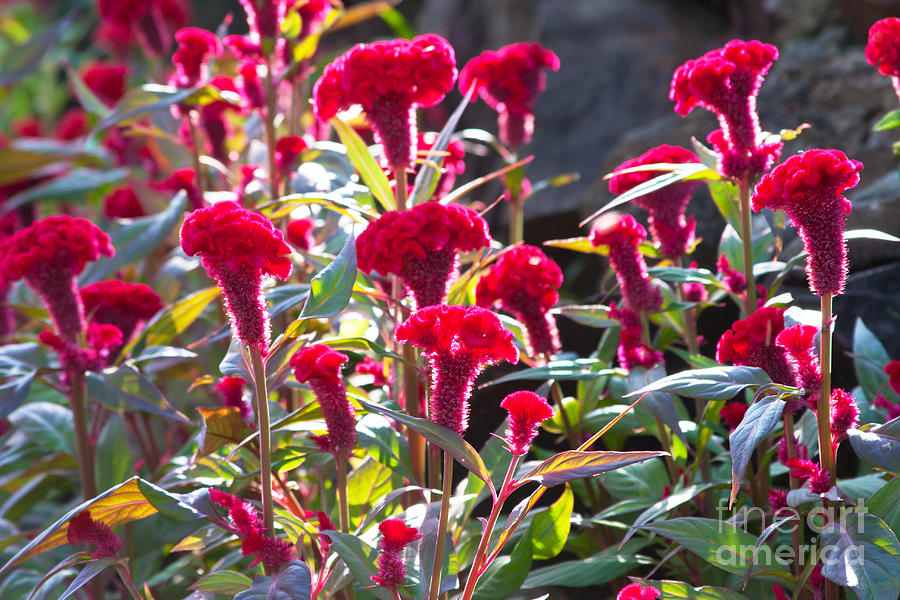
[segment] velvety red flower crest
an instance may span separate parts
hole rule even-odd
[[[323,344],[315,344],[301,349],[289,361],[294,370],[295,377],[299,383],[309,383],[319,401],[328,429],[328,436],[316,436],[312,438],[322,450],[335,453],[352,450],[357,438],[355,427],[354,409],[348,399],[341,375],[341,367],[349,360],[345,354],[338,352]]]
[[[526,455],[537,432],[537,429],[542,422],[553,417],[554,411],[543,397],[529,391],[518,391],[508,395],[501,401],[500,406],[509,412],[509,425],[506,431],[506,440],[513,455],[517,456]]]
[[[646,229],[636,221],[635,217],[625,214],[612,221],[600,220],[591,230],[590,241],[595,247],[605,245],[609,247],[609,259],[620,287],[624,306],[629,310],[637,312],[644,310],[650,312],[657,310],[662,305],[662,296],[658,287],[651,284],[645,260],[638,250],[638,244],[647,237]]]
[[[85,84],[97,97],[104,104],[110,108],[114,107],[124,95],[126,90],[126,80],[131,68],[126,64],[95,61],[84,66],[79,74]]]
[[[129,219],[142,217],[146,215],[142,205],[132,187],[122,187],[112,190],[103,200],[103,212],[105,217],[109,219]]]
[[[638,583],[632,583],[621,589],[616,596],[616,600],[655,600],[661,593],[661,591],[651,586],[647,586],[645,587]]]
[[[401,553],[407,545],[422,537],[416,528],[407,526],[402,519],[388,519],[379,524],[379,530],[382,535],[379,546],[380,552],[378,559],[378,574],[371,577],[374,582],[383,587],[395,589],[405,582],[406,572]]]
[[[731,329],[724,333],[717,344],[716,357],[717,362],[722,363],[730,362],[734,364],[761,368],[777,383],[793,386],[796,382],[795,376],[789,364],[785,349],[775,344],[776,337],[784,328],[784,308],[764,307],[757,310],[748,317],[734,322]]]
[[[877,21],[871,26],[868,36],[868,42],[865,49],[865,57],[871,66],[876,66],[882,75],[896,77],[900,76],[900,18],[892,17]]]
[[[96,548],[91,554],[94,558],[113,557],[123,545],[121,539],[104,523],[93,519],[89,510],[84,510],[69,520],[66,533],[68,544],[75,546],[84,543],[92,543]]]

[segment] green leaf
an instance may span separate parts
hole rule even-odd
[[[112,113],[100,120],[91,133],[91,138],[116,125],[125,125],[139,121],[151,115],[168,109],[174,105],[187,100],[192,96],[203,94],[205,90],[193,88],[182,89],[166,86],[151,84],[146,84],[139,89],[129,90],[119,102]]]
[[[894,532],[900,531],[900,478],[892,478],[888,483],[881,488],[868,500],[867,504],[868,512],[882,519],[888,526]]]
[[[855,229],[851,230],[845,231],[845,239],[850,240],[863,239],[867,239],[892,242],[900,242],[900,238],[882,231],[874,229]]]
[[[440,177],[440,173],[431,163],[440,168],[444,164],[445,156],[434,156],[420,167],[416,176],[412,192],[410,196],[410,204],[415,205],[426,201],[432,195]],[[445,151],[460,119],[471,98],[472,92],[468,92],[451,115],[440,132],[430,151],[436,153]]]
[[[725,180],[719,181],[708,181],[707,184],[712,198],[720,213],[726,221],[729,226],[735,231],[740,229],[740,221],[739,194],[737,186],[732,182]]]
[[[246,590],[251,586],[252,580],[244,574],[235,571],[225,570],[207,574],[188,587],[189,590],[193,590],[201,592],[233,595]]]
[[[639,564],[639,560],[631,553],[619,552],[614,548],[607,548],[599,553],[584,559],[561,562],[553,565],[532,570],[522,585],[522,589],[529,589],[559,586],[571,588],[579,588],[600,585],[622,576]]]
[[[187,329],[213,300],[219,296],[219,289],[216,285],[190,294],[157,314],[144,329],[143,339],[146,346],[161,345],[171,342],[174,337]],[[126,353],[136,345],[134,341],[122,353]]]
[[[900,588],[900,545],[895,535],[882,520],[872,514],[852,512],[830,522],[821,534],[820,545],[822,552],[822,575],[834,583],[852,588],[859,600],[873,600],[893,597]]]
[[[148,379],[135,368],[128,366],[108,369],[101,373],[88,372],[85,377],[89,395],[110,410],[121,412],[136,410],[159,416],[187,425],[194,425],[186,416],[170,407],[159,389]]]
[[[681,372],[659,379],[640,389],[629,393],[625,398],[635,398],[649,392],[669,392],[688,397],[710,401],[730,399],[745,389],[761,387],[773,383],[768,375],[761,369],[753,367],[737,366],[730,367],[721,366]]]
[[[349,303],[357,273],[355,239],[351,235],[335,259],[311,280],[308,298],[302,309],[300,317],[305,319],[330,317],[344,309]]]
[[[142,479],[138,479],[137,483],[139,489],[147,501],[162,514],[169,518],[181,521],[188,521],[217,516],[216,510],[209,498],[209,488],[200,488],[188,493],[182,494],[170,492]]]
[[[0,70],[0,86],[10,86],[18,82],[36,69],[51,48],[55,46],[63,35],[71,26],[79,11],[72,11],[59,21],[34,35],[24,44],[11,48],[7,48],[4,54],[3,66]]]
[[[625,398],[637,396],[641,398],[640,407],[645,409],[658,419],[673,432],[682,443],[687,447],[687,440],[681,428],[677,410],[675,396],[665,390],[652,389],[661,381],[669,378],[665,376],[665,366],[657,365],[648,370],[643,367],[634,368],[629,372],[626,386],[629,391],[639,388],[637,392],[630,392]]]
[[[566,317],[581,325],[597,328],[606,328],[618,325],[617,322],[609,318],[609,307],[602,305],[570,305],[552,309],[551,313],[561,315]]]
[[[730,495],[729,506],[733,503],[738,492],[745,472],[757,444],[774,430],[781,421],[783,410],[786,402],[775,396],[767,396],[749,407],[746,412],[741,422],[729,436],[729,443],[732,462],[732,482]]]
[[[234,600],[310,600],[312,583],[309,567],[301,561],[292,561],[281,568],[279,572],[273,575],[259,575],[254,578],[250,587],[234,596]]]
[[[454,431],[426,419],[413,417],[409,415],[388,409],[354,396],[354,400],[368,411],[384,415],[409,427],[454,457],[459,463],[486,483],[491,486],[490,474],[477,451]]]
[[[129,446],[129,442],[121,415],[112,414],[102,430],[96,444],[94,469],[98,489],[106,489],[127,479],[129,475],[134,474],[134,463]]]
[[[0,386],[0,419],[4,418],[21,405],[27,396],[37,371],[30,371],[30,372],[9,381]]]
[[[633,580],[645,586],[651,586],[661,591],[660,600],[747,600],[747,597],[727,588],[711,586],[693,587],[682,581],[659,580],[655,581],[633,578]]]
[[[385,211],[396,210],[394,195],[389,180],[370,153],[364,141],[348,124],[337,118],[333,118],[330,122],[338,134],[341,141],[347,149],[348,157],[362,178],[369,190]]]
[[[670,282],[688,282],[708,284],[716,284],[718,281],[712,273],[708,269],[692,268],[668,267],[650,267],[647,272],[653,277]]]
[[[94,93],[85,83],[79,74],[67,60],[64,64],[67,77],[71,85],[76,97],[83,108],[88,112],[102,118],[109,115],[111,111]]]
[[[125,178],[129,173],[128,169],[123,168],[109,169],[98,169],[86,167],[80,167],[45,182],[34,185],[14,195],[5,202],[3,207],[4,211],[9,211],[35,201],[47,202],[51,200],[74,200],[78,194],[93,191],[102,186],[117,183]]]
[[[80,571],[63,593],[58,600],[64,600],[74,594],[108,567],[116,563],[116,559],[109,557],[100,558],[92,560],[85,568]]]
[[[70,409],[53,403],[40,401],[41,402],[31,402],[10,413],[9,419],[15,430],[23,434],[47,452],[64,452],[74,456],[75,440],[72,414]]]
[[[719,485],[713,482],[709,482],[690,486],[677,491],[650,506],[639,515],[632,524],[629,530],[622,539],[620,545],[626,542],[644,525],[653,521],[658,517],[665,514],[678,507],[690,501],[698,494],[710,488]]]
[[[884,116],[874,125],[873,130],[876,131],[884,131],[900,127],[900,109],[895,109]]]
[[[213,408],[198,407],[197,411],[201,414],[203,421],[199,436],[199,444],[198,457],[206,456],[226,445],[238,444],[253,432],[243,419],[239,408],[232,406]]]
[[[884,424],[868,428],[864,430],[856,429],[848,430],[847,435],[852,447],[861,460],[873,468],[891,473],[900,476],[900,417]]]
[[[499,556],[491,563],[478,583],[473,594],[473,600],[504,600],[508,598],[521,588],[527,578],[532,562],[532,535],[526,532],[517,544],[509,556]]]
[[[568,380],[590,380],[609,375],[620,375],[622,371],[615,369],[609,369],[605,362],[594,359],[577,359],[573,360],[562,360],[552,361],[544,366],[524,369],[501,377],[479,387],[485,387],[510,381],[529,380],[539,380],[554,379],[559,381]]]
[[[569,534],[574,503],[574,495],[571,489],[567,486],[561,496],[549,508],[534,515],[531,530],[533,552],[532,557],[536,560],[555,558],[563,549]]]
[[[358,583],[364,586],[370,585],[372,575],[378,574],[375,560],[377,555],[377,550],[356,536],[330,530],[320,532],[332,539],[334,551],[341,557]],[[373,587],[371,591],[384,600],[390,600],[391,596],[385,588]]]
[[[545,487],[549,487],[570,481],[590,477],[652,458],[669,455],[667,452],[651,451],[618,452],[612,451],[583,451],[569,450],[557,454],[544,461],[519,479],[519,484],[528,481],[534,481]]]
[[[890,361],[890,357],[882,344],[861,319],[857,318],[854,329],[853,342],[853,348],[854,362],[857,378],[866,398],[870,403],[875,400],[877,394],[881,394],[894,401],[900,400],[890,386],[888,382],[889,378],[883,369]]]

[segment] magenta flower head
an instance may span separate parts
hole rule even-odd
[[[675,71],[668,97],[675,102],[675,111],[684,117],[698,106],[715,113],[722,128],[711,134],[709,141],[721,155],[720,169],[725,176],[734,178],[751,177],[766,172],[780,155],[781,142],[760,145],[761,132],[756,107],[757,96],[764,77],[778,56],[778,51],[774,46],[756,41],[731,40],[722,48],[711,51],[697,59],[688,61]]]
[[[694,181],[682,181],[634,199],[633,202],[649,213],[649,226],[651,235],[665,256],[678,257],[687,253],[694,244],[695,221],[693,217],[685,218],[685,211],[698,182]],[[696,163],[700,161],[695,154],[682,147],[663,145],[652,149],[637,158],[624,162],[616,168],[614,173],[631,168],[658,163]],[[660,175],[658,171],[638,171],[614,175],[610,180],[610,190],[613,194],[620,195]]]
[[[288,241],[297,249],[303,251],[307,251],[311,249],[315,242],[313,231],[315,224],[314,220],[309,218],[294,219],[286,226],[286,236]]]
[[[411,344],[422,349],[423,355],[427,357],[432,371],[432,393],[430,399],[430,416],[433,421],[462,435],[468,426],[469,401],[474,381],[484,368],[503,360],[515,365],[519,359],[518,351],[512,341],[513,333],[502,326],[498,316],[484,308],[441,305],[422,308],[411,315],[408,320],[397,327],[395,337],[398,342]]]
[[[639,315],[635,312],[626,308],[618,308],[614,301],[610,307],[610,318],[618,320],[621,327],[619,334],[619,343],[617,349],[617,356],[620,366],[629,372],[635,368],[642,367],[649,369],[658,364],[663,362],[663,354],[655,350],[644,342],[642,338],[642,326]]]
[[[267,534],[263,523],[252,504],[243,501],[237,497],[214,488],[209,488],[209,498],[211,502],[226,509],[228,513],[229,521],[226,525],[227,529],[241,538],[242,556],[254,556],[250,568],[261,562],[268,572],[276,572],[284,565],[293,560],[293,545],[288,541]]]
[[[156,189],[172,193],[176,193],[180,191],[185,191],[189,202],[193,209],[205,208],[207,205],[203,196],[202,192],[196,182],[196,172],[190,168],[183,168],[175,171],[166,179],[153,185]]]
[[[298,382],[307,383],[311,386],[321,406],[328,430],[328,435],[312,437],[314,441],[323,451],[332,453],[347,452],[353,449],[357,438],[355,427],[354,410],[347,397],[346,391],[340,372],[342,365],[348,361],[348,357],[343,353],[335,351],[322,343],[304,347],[291,358],[290,364],[294,369],[294,374]]]
[[[401,556],[402,552],[407,545],[422,537],[416,528],[407,526],[402,519],[389,519],[380,523],[379,530],[382,535],[379,546],[380,552],[378,559],[378,574],[370,578],[380,586],[394,590],[404,584],[406,577],[406,570]]]
[[[109,280],[86,285],[79,290],[85,313],[89,321],[93,323],[114,325],[121,331],[124,342],[128,342],[141,325],[151,319],[163,307],[161,299],[150,286],[138,283],[128,283],[117,280]]]
[[[900,394],[900,360],[895,360],[890,362],[884,367],[883,372],[889,376],[889,385],[895,393]]]
[[[357,45],[325,67],[313,90],[314,111],[320,120],[329,120],[339,112],[355,105],[361,105],[373,127],[377,141],[382,144],[388,166],[406,168],[413,163],[416,151],[416,125],[414,109],[418,106],[427,107],[439,103],[452,88],[457,76],[454,51],[445,39],[432,33],[416,37],[412,40],[398,39]]]
[[[786,385],[795,385],[796,381],[794,373],[788,361],[787,353],[784,347],[776,345],[776,337],[784,328],[784,308],[764,307],[757,310],[748,317],[734,322],[731,329],[724,333],[717,344],[716,361],[722,364],[729,362],[738,365],[756,367],[765,371],[774,382]]]
[[[258,43],[262,39],[273,40],[278,37],[280,27],[285,16],[288,0],[238,0],[245,11],[252,39]]]
[[[821,379],[821,369],[816,349],[816,336],[819,330],[814,326],[798,324],[785,329],[777,334],[775,341],[776,345],[785,349],[788,360],[797,376],[797,382],[804,390],[807,395],[814,396],[820,393]]]
[[[900,96],[900,44],[900,18],[892,17],[875,22],[869,30],[868,41],[865,51],[866,59],[872,66],[876,66],[879,72],[883,75],[891,77],[895,89]]]
[[[849,429],[856,428],[859,422],[860,412],[855,398],[849,393],[841,389],[833,389],[830,401],[830,424],[832,435],[832,442],[834,449],[843,440],[847,438],[847,432]]]
[[[784,210],[798,230],[808,254],[806,268],[811,290],[817,294],[841,294],[844,290],[847,273],[847,250],[843,232],[847,215],[851,212],[851,203],[841,193],[858,185],[862,163],[847,158],[842,151],[813,149],[789,158],[764,177],[757,186],[752,197],[752,205],[754,212],[763,209]]]
[[[446,205],[436,202],[428,202],[404,211],[390,211],[368,225],[356,241],[359,270],[364,273],[375,271],[385,276],[392,274],[398,275],[414,298],[417,308],[440,304],[446,295],[448,287],[458,268],[458,253],[477,250],[488,245],[491,240],[486,222],[472,209],[453,204]]]
[[[555,321],[548,311],[558,302],[559,296],[557,291],[564,279],[559,266],[536,247],[526,245],[516,247],[503,254],[484,277],[479,280],[476,290],[477,305],[489,308],[499,302],[502,309],[515,315],[526,327],[528,351],[532,357],[541,354],[552,355],[559,351],[560,345]]]
[[[507,395],[501,402],[500,406],[509,412],[509,424],[506,430],[506,438],[509,448],[513,455],[518,456],[526,455],[541,423],[553,417],[554,411],[543,397],[529,391],[519,391]]]
[[[831,489],[832,485],[831,477],[828,471],[821,468],[819,464],[811,460],[795,458],[790,458],[787,465],[790,469],[790,476],[802,481],[808,481],[807,487],[815,494],[825,494]]]
[[[52,216],[38,221],[8,237],[0,243],[0,277],[8,283],[23,279],[41,298],[47,307],[57,333],[65,337],[73,338],[85,330],[85,318],[83,305],[77,289],[76,276],[81,273],[87,262],[97,260],[101,255],[113,256],[114,250],[107,235],[99,228],[85,219],[66,216]]]
[[[194,27],[187,27],[176,32],[175,37],[178,47],[173,55],[172,60],[176,70],[169,78],[170,85],[181,88],[188,88],[203,84],[208,78],[208,62],[210,58],[216,58],[222,55],[223,49],[222,43],[214,33],[206,30]]]
[[[701,303],[707,301],[709,295],[705,285],[700,282],[687,282],[682,284],[685,300],[689,302],[694,302]],[[696,261],[692,261],[688,268],[695,269],[699,266]]]
[[[603,245],[609,246],[609,259],[620,287],[625,308],[635,312],[645,311],[652,312],[660,308],[662,301],[662,296],[658,287],[651,284],[645,260],[638,250],[638,246],[646,237],[646,230],[630,215],[623,215],[613,222],[600,221],[590,232],[590,243],[596,247]]]
[[[742,421],[745,414],[749,408],[749,405],[742,401],[727,402],[722,408],[720,412],[720,417],[724,423],[728,426],[730,432],[738,427]]]
[[[545,68],[556,72],[560,67],[560,61],[556,54],[533,42],[520,42],[503,47],[496,51],[486,51],[469,61],[460,73],[459,89],[464,96],[473,88],[488,105],[498,112],[499,138],[504,145],[514,148],[530,143],[534,127],[534,107],[538,97],[546,86]]]
[[[95,545],[95,550],[90,555],[95,558],[113,557],[123,545],[121,539],[104,523],[93,519],[89,510],[84,510],[69,520],[66,534],[69,545],[76,546],[86,542]]]
[[[276,143],[275,154],[276,163],[282,177],[287,176],[302,153],[308,146],[300,136],[285,136],[278,139]]]
[[[245,400],[243,393],[244,388],[248,382],[244,379],[240,377],[224,376],[214,387],[215,391],[219,393],[222,398],[222,406],[237,408],[243,420],[248,423],[252,423],[252,409],[249,402]]]
[[[208,275],[216,280],[224,295],[226,308],[235,334],[243,344],[263,347],[268,343],[270,332],[269,316],[262,290],[262,277],[266,275],[284,280],[290,276],[292,266],[288,256],[291,251],[280,232],[267,218],[241,207],[235,202],[219,202],[207,208],[196,210],[187,216],[181,228],[181,246],[188,256],[199,255]]]
[[[140,201],[132,187],[126,186],[112,190],[103,200],[103,214],[108,219],[127,219],[143,217],[146,213]]]
[[[645,587],[638,583],[633,583],[626,586],[620,590],[616,597],[616,600],[655,600],[661,593],[661,591],[651,586],[647,586]]]

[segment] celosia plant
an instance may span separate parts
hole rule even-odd
[[[406,546],[422,537],[416,528],[407,526],[401,519],[388,519],[380,523],[378,528],[381,533],[381,540],[379,544],[378,569],[378,574],[371,577],[380,586],[388,588],[394,591],[405,583],[406,575],[406,569],[401,554]]]
[[[788,355],[784,347],[776,344],[776,338],[784,328],[784,309],[773,307],[760,308],[747,318],[733,322],[731,329],[725,332],[717,343],[716,360],[720,363],[729,363],[761,368],[776,382],[792,386],[795,382],[795,376],[789,362]]]
[[[501,401],[500,406],[509,412],[509,424],[505,433],[508,447],[514,456],[526,455],[541,423],[553,417],[554,412],[545,399],[532,392],[520,391],[508,395]]]
[[[355,427],[354,410],[348,399],[340,372],[341,366],[347,362],[348,358],[345,354],[337,352],[322,344],[304,347],[290,359],[290,364],[294,369],[295,378],[301,383],[309,383],[314,391],[319,402],[328,428],[328,435],[312,436],[315,443],[324,451],[335,453],[347,452],[353,449],[357,438]]]
[[[642,311],[652,312],[660,308],[662,301],[662,295],[658,288],[650,281],[645,260],[638,250],[638,244],[646,238],[646,229],[630,215],[623,215],[611,222],[600,222],[591,230],[590,241],[595,247],[603,245],[609,247],[609,260],[618,281],[622,296],[624,307],[638,313]]]

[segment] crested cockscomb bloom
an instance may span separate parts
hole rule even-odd
[[[547,312],[557,303],[559,296],[557,291],[564,279],[559,266],[536,247],[525,245],[516,247],[504,253],[484,276],[479,280],[476,290],[477,305],[489,308],[498,303],[502,309],[515,315],[526,327],[528,348],[531,356],[543,354],[549,356],[558,352],[560,347],[558,334],[554,317]]]
[[[170,85],[181,88],[188,88],[203,84],[208,77],[208,63],[211,58],[217,58],[221,56],[223,49],[222,43],[214,33],[197,27],[187,27],[176,32],[175,37],[178,47],[171,58],[176,70],[169,78]]]
[[[866,59],[872,66],[876,66],[879,72],[883,75],[891,77],[895,89],[900,96],[900,44],[900,18],[890,17],[878,21],[871,26],[868,37],[868,41],[865,51]]]
[[[509,424],[505,432],[507,444],[513,455],[520,456],[527,454],[538,428],[542,422],[553,417],[554,411],[543,397],[529,391],[518,391],[508,395],[501,401],[500,406],[509,412]]]
[[[638,313],[642,311],[653,312],[660,308],[663,299],[659,288],[651,283],[647,270],[646,262],[638,249],[638,244],[646,238],[646,230],[630,215],[622,215],[612,222],[600,221],[590,232],[590,241],[595,247],[605,245],[609,247],[609,260],[614,271],[620,287],[624,308]]]
[[[619,320],[621,328],[619,334],[619,343],[617,349],[617,355],[620,367],[628,371],[638,367],[649,369],[663,361],[663,354],[655,350],[644,342],[642,334],[643,328],[638,314],[626,308],[619,308],[614,301],[610,307],[609,315],[611,319]]]
[[[219,393],[222,398],[222,406],[227,407],[233,407],[239,409],[242,419],[248,423],[252,421],[252,409],[249,402],[245,401],[243,391],[248,382],[241,377],[225,376],[214,387],[215,391]]]
[[[275,572],[285,564],[291,561],[293,557],[293,547],[290,542],[267,534],[263,523],[253,506],[249,502],[245,502],[232,495],[213,488],[209,488],[209,498],[211,502],[228,510],[229,523],[225,525],[242,540],[242,556],[256,555],[250,566],[251,568],[261,561],[268,572]]]
[[[301,30],[298,36],[299,40],[305,38],[311,33],[317,30],[324,22],[328,15],[334,8],[330,0],[288,0],[288,8],[297,12],[301,19]]]
[[[895,360],[889,362],[884,368],[883,372],[889,376],[889,385],[895,393],[900,394],[900,360]]]
[[[734,431],[742,421],[749,407],[745,402],[739,401],[727,402],[720,412],[720,417],[728,427],[730,431]]]
[[[265,91],[262,79],[259,72],[259,66],[256,61],[248,60],[244,60],[238,69],[240,89],[242,97],[249,108],[258,109],[262,108],[266,106],[266,100]]]
[[[295,163],[307,146],[304,140],[298,136],[286,136],[278,139],[276,143],[275,156],[277,166],[282,176],[286,175],[294,167]]]
[[[103,199],[103,212],[105,217],[109,219],[128,219],[141,217],[146,215],[142,205],[132,187],[121,187],[113,190]]]
[[[724,333],[717,344],[716,361],[722,364],[729,362],[739,365],[761,368],[777,383],[793,386],[797,381],[789,363],[786,350],[775,343],[776,336],[784,329],[784,308],[764,307],[757,310],[748,317],[734,322],[729,330]]]
[[[752,177],[767,171],[780,155],[781,142],[760,144],[761,131],[756,108],[757,96],[764,77],[778,56],[778,51],[774,46],[756,41],[731,40],[724,47],[709,52],[697,59],[687,61],[674,72],[669,98],[675,102],[675,111],[684,117],[698,106],[715,113],[722,128],[710,134],[708,140],[721,155],[719,166],[724,176],[736,178]]]
[[[643,586],[639,583],[633,583],[626,586],[619,591],[616,597],[616,600],[655,600],[661,593],[661,591],[651,586]]]
[[[175,171],[167,178],[159,183],[153,184],[156,189],[172,193],[176,193],[180,191],[185,191],[189,203],[194,210],[207,207],[202,193],[199,187],[196,183],[196,172],[190,168],[183,168]]]
[[[689,302],[695,302],[700,303],[708,301],[708,291],[704,283],[697,281],[695,282],[686,282],[682,284],[683,291],[685,300]],[[696,261],[692,261],[688,268],[695,269],[699,266]]]
[[[847,251],[844,235],[845,221],[851,210],[851,203],[841,193],[857,185],[862,163],[849,159],[839,150],[813,149],[789,158],[764,177],[757,186],[752,197],[752,205],[754,212],[763,209],[784,210],[798,230],[808,254],[806,268],[811,290],[817,294],[841,294],[844,290],[847,272]]]
[[[430,399],[430,416],[433,421],[462,435],[468,426],[469,401],[474,381],[484,368],[504,360],[515,365],[519,359],[518,351],[512,341],[513,333],[505,328],[495,314],[483,308],[442,305],[421,308],[396,328],[395,341],[411,344],[422,349],[422,354],[428,358],[432,374],[432,393]]]
[[[814,493],[819,494],[823,494],[828,492],[832,486],[831,478],[828,472],[820,467],[816,462],[806,459],[790,458],[787,465],[790,469],[790,476],[802,481],[808,481],[808,488]]]
[[[308,383],[313,390],[320,404],[328,430],[327,435],[312,437],[317,445],[324,451],[336,454],[352,450],[357,440],[354,408],[348,400],[345,387],[340,373],[341,367],[349,360],[345,354],[338,352],[323,344],[317,344],[303,348],[290,359],[290,364],[294,369],[294,375],[299,383]]]
[[[85,219],[66,216],[52,216],[38,221],[6,238],[0,245],[0,277],[9,282],[23,279],[41,298],[47,307],[57,333],[68,338],[73,338],[85,330],[84,308],[77,290],[76,276],[81,273],[87,262],[97,260],[101,255],[112,256],[114,251],[108,236],[95,225]]]
[[[830,421],[833,447],[837,447],[837,445],[847,437],[847,431],[857,426],[859,422],[860,411],[856,401],[851,394],[841,389],[833,389],[830,400]]]
[[[114,107],[125,94],[126,86],[126,81],[130,68],[127,64],[113,63],[94,61],[84,66],[79,73],[85,84],[103,104],[110,108]]]
[[[773,512],[777,512],[787,507],[788,506],[787,495],[787,490],[773,489],[768,489],[768,495],[769,505]]]
[[[262,288],[262,276],[270,276],[284,280],[290,277],[292,266],[288,256],[291,251],[279,230],[265,217],[243,208],[234,202],[219,202],[209,207],[194,211],[186,217],[180,232],[181,246],[188,256],[199,255],[207,274],[216,280],[224,295],[226,309],[236,335],[244,345],[264,347],[269,340],[270,328],[269,316]]]
[[[486,222],[472,209],[454,204],[444,205],[437,202],[428,202],[404,211],[390,211],[368,225],[356,241],[358,265],[361,272],[368,273],[375,271],[384,276],[391,274],[398,275],[412,294],[418,308],[439,304],[443,301],[448,287],[458,268],[458,253],[477,250],[488,245],[491,240]]]
[[[370,578],[380,586],[394,590],[404,584],[406,576],[406,571],[401,554],[407,545],[422,537],[416,528],[407,526],[402,519],[389,519],[380,523],[379,527],[382,537],[379,545],[378,568],[378,573]]]
[[[368,356],[365,356],[362,362],[358,363],[355,367],[355,373],[363,375],[371,375],[373,378],[372,384],[376,386],[385,386],[388,382],[385,372],[385,368],[383,363],[375,360]]]
[[[819,330],[814,326],[798,324],[787,328],[777,334],[775,341],[776,345],[785,349],[788,360],[797,376],[797,382],[809,396],[819,394],[821,383],[821,370],[816,349],[816,337]]]
[[[313,89],[314,110],[319,119],[328,120],[354,105],[361,105],[373,127],[378,142],[382,144],[387,166],[404,170],[412,164],[416,153],[416,125],[414,109],[418,106],[425,107],[439,103],[452,88],[457,76],[454,51],[445,38],[428,33],[412,40],[400,39],[356,45],[327,66]]]
[[[298,249],[303,251],[307,251],[314,245],[315,241],[312,232],[315,226],[314,220],[309,218],[293,219],[287,226],[286,231],[286,237],[289,242]]]
[[[695,221],[693,217],[685,218],[685,212],[699,181],[681,181],[633,199],[632,202],[649,213],[648,223],[651,235],[663,254],[668,257],[678,257],[687,253],[695,242]],[[675,164],[700,162],[696,155],[683,147],[663,145],[652,149],[637,158],[624,162],[616,168],[609,184],[610,190],[613,194],[620,195],[662,174],[658,171],[640,171],[618,174],[620,171],[645,165],[664,163]]]
[[[95,550],[90,553],[93,558],[113,557],[123,545],[120,538],[104,523],[93,519],[89,510],[83,510],[69,520],[66,533],[68,543],[74,547],[83,543],[89,543],[95,545]]]
[[[149,285],[138,283],[129,283],[117,280],[107,280],[93,283],[80,288],[79,292],[88,320],[93,323],[114,325],[122,332],[123,342],[128,342],[141,325],[148,321],[162,309],[162,300]]]
[[[96,0],[97,8],[100,18],[100,26],[95,34],[95,38],[107,44],[114,53],[122,54],[136,39],[148,53],[157,56],[167,54],[170,50],[173,33],[178,29],[185,26],[190,20],[190,5],[184,0]]]
[[[486,51],[469,61],[460,73],[459,87],[462,94],[466,96],[472,88],[492,108],[498,112],[499,137],[502,143],[513,148],[530,143],[534,128],[534,108],[538,97],[546,86],[546,68],[556,72],[561,64],[556,54],[535,42],[520,42],[503,47],[496,51]]]
[[[247,15],[247,20],[251,34],[251,38],[258,42],[261,39],[273,40],[278,37],[281,24],[285,16],[288,0],[239,0]]]

